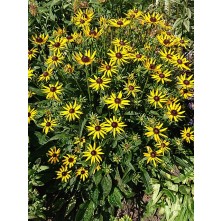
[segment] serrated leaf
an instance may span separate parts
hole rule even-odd
[[[109,174],[105,175],[107,176],[104,176],[101,182],[101,184],[103,191],[103,198],[106,198],[109,194],[111,192],[112,186],[112,180]]]

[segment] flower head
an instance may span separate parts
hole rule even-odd
[[[57,124],[56,120],[52,120],[51,117],[47,117],[49,118],[44,118],[44,122],[40,124],[43,128],[43,131],[46,135],[50,130],[53,131],[54,131],[53,127],[57,126]]]
[[[159,123],[153,127],[147,126],[144,127],[149,131],[144,134],[148,137],[155,138],[153,139],[157,142],[161,140],[161,136],[162,137],[166,138],[167,136],[164,134],[162,133],[168,129],[166,128],[162,128],[163,124],[162,122],[161,124]]]
[[[56,84],[49,84],[49,87],[45,86],[44,87],[43,85],[44,89],[42,89],[43,93],[47,94],[46,99],[54,99],[60,101],[59,97],[57,96],[60,95],[62,92],[62,84],[59,85],[59,82],[56,82]]]
[[[147,153],[143,153],[144,155],[147,159],[147,165],[149,162],[153,162],[153,164],[156,168],[157,164],[155,163],[159,163],[162,162],[162,159],[158,158],[163,155],[161,150],[159,150],[155,151],[151,149],[152,148],[148,146],[146,147],[147,149]]]
[[[64,166],[66,166],[70,168],[73,167],[76,162],[77,158],[75,155],[66,154],[68,155],[63,157],[65,158],[62,160]]]
[[[48,157],[50,157],[48,161],[49,162],[52,164],[54,164],[60,161],[59,160],[58,158],[60,154],[60,148],[56,149],[55,145],[54,147],[50,148],[50,149],[47,154]]]
[[[80,180],[81,178],[84,182],[87,177],[88,179],[88,170],[84,169],[86,168],[80,167],[82,168],[77,169],[76,174],[76,176],[80,176]]]
[[[94,53],[92,55],[89,49],[88,51],[85,51],[85,54],[80,53],[82,52],[76,53],[73,55],[75,59],[78,63],[78,64],[83,65],[90,65],[94,60],[94,56],[95,58],[96,51],[92,52]]]
[[[71,170],[69,172],[68,169],[66,166],[60,166],[62,167],[58,170],[60,171],[56,171],[57,174],[57,178],[55,179],[61,179],[62,182],[66,182],[72,177],[70,176]]]
[[[190,127],[184,127],[184,130],[181,130],[181,135],[183,140],[184,140],[188,143],[190,143],[190,141],[194,141],[194,137],[193,133],[194,133],[191,129]]]
[[[102,151],[101,147],[100,146],[96,147],[96,143],[94,141],[93,147],[90,143],[87,147],[87,151],[83,152],[83,157],[87,157],[86,161],[91,160],[91,164],[98,162],[99,164],[102,160],[102,159],[100,155],[105,154]]]

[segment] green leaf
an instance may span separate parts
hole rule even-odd
[[[103,191],[103,198],[106,198],[111,191],[112,187],[112,180],[109,174],[105,175],[107,176],[104,176],[101,182],[101,184]]]
[[[121,208],[122,207],[122,203],[121,202],[122,198],[123,198],[121,193],[119,189],[116,187],[115,186],[113,193],[108,196],[108,200],[109,202],[112,206]]]
[[[183,24],[184,24],[185,27],[188,32],[190,31],[190,21],[188,20],[184,20]]]
[[[42,134],[41,132],[37,131],[36,130],[35,134],[37,137],[40,145],[43,145],[47,143],[48,142],[46,134]]]
[[[99,192],[98,188],[96,188],[93,193],[91,197],[91,199],[97,207],[98,205]]]
[[[167,189],[163,188],[162,192],[170,198],[173,203],[175,203],[176,199],[174,192],[171,191]]]
[[[98,171],[94,174],[93,179],[95,183],[96,186],[99,184],[102,178],[102,171],[100,170]]]
[[[87,121],[87,118],[84,118],[83,123],[82,121],[79,133],[80,138],[82,135],[83,130],[85,125]]]
[[[45,95],[41,90],[41,89],[36,88],[29,86],[29,90],[33,91],[35,93],[40,96],[45,96]]]
[[[183,21],[183,19],[181,18],[179,18],[174,22],[173,27],[174,29],[180,25]]]
[[[191,10],[188,8],[186,8],[186,13],[189,19],[191,18]]]
[[[85,203],[81,204],[75,218],[75,221],[90,221],[93,215],[95,208],[95,206],[93,202],[92,201],[88,201]]]
[[[149,174],[148,173],[145,169],[141,168],[140,169],[143,175],[144,176],[142,176],[144,184],[147,186],[149,186],[150,178]]]
[[[184,185],[180,185],[179,188],[179,192],[185,195],[190,193],[191,189],[190,191],[190,188]]]
[[[75,206],[76,204],[76,198],[74,195],[70,200],[67,206],[65,213],[65,217],[68,216]]]

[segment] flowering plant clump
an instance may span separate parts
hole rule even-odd
[[[193,101],[194,91],[193,60],[190,55],[193,43],[187,35],[178,34],[174,28],[174,20],[159,7],[154,7],[143,2],[140,4],[117,1],[80,1],[30,1],[29,20],[28,79],[29,83],[28,94],[29,156],[29,190],[36,192],[37,197],[29,197],[29,218],[60,220],[140,220],[156,215],[164,220],[193,220],[193,143],[194,139],[193,120]],[[42,208],[33,210],[34,206],[39,200]]]

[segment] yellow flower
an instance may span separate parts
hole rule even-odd
[[[125,48],[125,49],[130,46],[128,41],[126,40],[124,40],[117,38],[113,40],[112,43],[113,45],[118,47],[121,48]]]
[[[65,74],[66,73],[72,74],[74,72],[74,68],[71,64],[66,64],[64,67]]]
[[[32,91],[28,91],[28,98],[30,98],[34,95],[37,94]]]
[[[56,149],[55,145],[54,147],[50,148],[50,149],[47,154],[48,157],[50,157],[48,161],[49,162],[52,164],[54,164],[60,161],[59,160],[58,158],[60,154],[60,148]]]
[[[46,61],[47,66],[48,64],[48,67],[54,66],[57,67],[58,65],[63,63],[64,57],[59,51],[58,53],[54,53],[51,57],[50,55]]]
[[[92,9],[86,9],[86,10],[84,13],[80,8],[75,15],[76,16],[72,17],[72,22],[77,26],[81,27],[85,28],[84,27],[89,25],[94,15],[94,13]]]
[[[76,53],[73,55],[76,61],[81,65],[90,65],[94,60],[94,56],[95,58],[96,50],[92,55],[89,49],[87,52],[86,50],[84,56],[81,52],[77,53]]]
[[[182,38],[176,37],[176,45],[177,45],[181,47],[186,48],[188,46],[189,42],[189,40]]]
[[[34,109],[36,108],[32,108],[32,110],[30,106],[28,106],[28,124],[30,124],[30,121],[33,120],[34,120],[34,118],[37,113],[38,112]]]
[[[33,69],[29,68],[28,71],[28,79],[32,79],[33,75],[34,76],[33,72],[35,71]]]
[[[125,122],[121,122],[121,118],[120,116],[118,120],[114,115],[112,119],[111,118],[109,119],[105,118],[106,122],[105,127],[106,132],[112,132],[114,137],[117,135],[115,134],[119,134],[123,132],[124,132],[124,131],[123,127],[128,126],[123,123]]]
[[[162,104],[160,103],[164,103],[167,102],[167,98],[166,100],[165,97],[167,95],[163,95],[161,91],[160,93],[157,88],[156,91],[156,93],[154,90],[154,89],[150,91],[150,95],[148,95],[148,102],[154,106],[156,110],[157,105],[162,108],[163,108]]]
[[[110,105],[108,107],[108,108],[113,109],[114,109],[116,112],[118,108],[125,108],[125,105],[129,105],[130,101],[130,100],[123,99],[122,97],[122,93],[121,90],[117,96],[115,93],[112,93],[110,97],[104,100],[105,103]]]
[[[115,27],[121,27],[119,28],[123,27],[128,26],[126,25],[130,24],[130,20],[128,20],[125,18],[121,18],[117,19],[110,19],[109,22],[110,26]]]
[[[130,59],[129,55],[127,51],[128,50],[123,49],[120,47],[115,46],[115,50],[114,51],[110,50],[110,53],[107,54],[109,55],[111,60],[113,63],[114,64],[120,65],[125,63],[129,63],[128,60],[129,59]]]
[[[108,64],[105,60],[105,62],[101,64],[101,67],[99,67],[99,72],[104,72],[104,76],[112,77],[112,74],[116,74],[117,72],[117,66],[114,65],[114,62],[110,61]]]
[[[28,51],[28,60],[32,60],[30,59],[35,58],[38,51],[38,49],[37,48],[33,48],[29,50]]]
[[[176,51],[172,51],[171,47],[168,51],[166,48],[163,48],[163,50],[160,50],[159,53],[160,54],[162,59],[171,63],[172,61],[172,57],[174,56],[175,52]]]
[[[144,64],[143,64],[146,69],[152,71],[158,72],[161,71],[161,66],[163,65],[158,65],[154,64],[156,63],[156,60],[152,58],[148,59],[147,59]]]
[[[102,137],[103,139],[105,134],[106,135],[105,127],[105,123],[101,123],[101,125],[98,121],[94,123],[89,124],[91,125],[89,126],[87,126],[88,132],[89,132],[88,136],[89,136],[93,135],[93,139],[97,139],[96,138],[100,139]]]
[[[184,99],[188,99],[192,97],[193,97],[193,88],[189,88],[183,87],[185,88],[181,88],[179,91],[181,95],[182,95]]]
[[[147,165],[149,162],[153,162],[153,163],[156,168],[157,164],[155,163],[159,163],[162,162],[162,159],[158,158],[163,155],[161,150],[154,151],[148,146],[146,147],[148,152],[147,153],[143,153],[144,155],[147,159]]]
[[[169,82],[171,81],[168,77],[172,76],[171,75],[171,71],[167,70],[163,71],[156,72],[151,75],[152,79],[155,79],[153,80],[157,81],[157,83],[161,82],[163,85],[165,82]]]
[[[186,64],[190,62],[184,57],[184,55],[177,54],[179,55],[174,55],[172,58],[172,64],[175,64],[173,65],[181,69],[182,70],[190,70],[190,69]]]
[[[174,36],[170,35],[162,34],[158,35],[157,34],[157,38],[160,44],[166,47],[170,47],[174,46],[176,42]]]
[[[194,141],[194,137],[193,133],[195,132],[191,131],[191,128],[189,127],[186,128],[185,126],[183,131],[182,129],[181,132],[182,139],[189,143],[191,142],[189,141]]]
[[[60,50],[64,50],[67,46],[67,40],[63,37],[59,38],[58,36],[54,41],[50,41],[49,49],[55,53],[58,52],[60,52]]]
[[[70,168],[73,167],[76,162],[77,158],[75,155],[66,154],[68,155],[63,157],[65,158],[62,160],[64,166],[66,166]]]
[[[86,142],[85,137],[74,137],[74,141],[75,139],[74,144],[80,145],[78,146],[82,147],[85,142]]]
[[[80,176],[80,180],[81,178],[84,182],[87,177],[88,179],[88,170],[87,170],[82,167],[78,169],[77,168],[76,175],[76,176]]]
[[[47,94],[46,99],[54,99],[60,101],[59,97],[57,95],[61,94],[63,89],[62,88],[62,84],[59,85],[59,82],[55,83],[57,84],[49,84],[49,87],[45,86],[44,87],[43,85],[44,89],[42,89],[43,93],[46,93]]]
[[[48,39],[49,36],[44,34],[40,34],[39,36],[35,35],[35,37],[33,34],[32,39],[33,39],[32,42],[36,45],[41,45],[45,44]]]
[[[38,81],[46,81],[46,82],[50,80],[50,76],[51,77],[53,73],[53,69],[51,68],[47,68],[47,70],[45,71],[39,76]]]
[[[85,26],[83,30],[86,36],[89,37],[97,39],[103,34],[103,29],[102,29],[98,31],[98,29],[96,28],[92,29],[88,26]]]
[[[186,117],[181,115],[186,111],[181,111],[181,105],[178,103],[171,103],[171,104],[167,106],[168,112],[166,113],[169,119],[172,121],[175,120],[173,121],[177,122],[181,119],[179,118],[183,118]]]
[[[92,83],[88,86],[90,87],[97,91],[101,89],[101,90],[105,90],[103,89],[110,87],[107,84],[111,82],[111,79],[109,78],[105,78],[105,76],[99,77],[98,77],[94,75],[94,78],[96,79],[89,78],[89,81]]]
[[[135,97],[137,92],[140,92],[140,87],[136,85],[136,84],[135,80],[134,82],[128,81],[129,82],[125,85],[124,89],[127,93],[127,97],[128,96],[132,94],[133,97]]]
[[[66,117],[66,120],[70,121],[74,120],[73,121],[77,118],[79,119],[80,118],[79,115],[84,114],[79,110],[81,107],[81,105],[78,105],[76,102],[76,100],[73,105],[70,101],[68,105],[67,103],[66,106],[62,106],[64,107],[62,108],[66,110],[60,112],[60,114]]]
[[[134,52],[136,53],[132,53],[131,52],[130,57],[134,62],[138,61],[136,62],[140,61],[143,62],[148,59],[147,58],[146,56],[139,53],[140,52]]]
[[[168,147],[170,143],[168,142],[170,141],[165,140],[162,140],[158,141],[159,142],[155,145],[162,151],[163,155],[165,155],[163,154],[171,149]]]
[[[160,136],[161,137],[167,138],[165,137],[168,137],[161,132],[163,132],[167,130],[167,128],[162,128],[163,124],[163,123],[160,124],[159,122],[156,126],[155,124],[155,127],[145,126],[145,128],[149,131],[144,134],[148,137],[155,138],[153,139],[157,142],[161,140]]]
[[[187,77],[185,72],[183,75],[177,76],[178,81],[177,84],[182,87],[187,89],[195,87],[194,86],[194,80],[192,80],[193,76],[194,75],[191,75]]]
[[[150,16],[150,13],[143,15],[144,22],[151,24],[157,25],[158,23],[159,25],[161,21],[162,23],[162,15],[158,14],[160,13],[153,12]]]
[[[99,164],[102,160],[102,159],[100,155],[105,154],[102,151],[102,150],[100,146],[96,147],[96,143],[94,141],[93,148],[91,144],[90,143],[87,147],[87,151],[83,152],[83,157],[87,157],[87,159],[85,161],[91,160],[91,164],[98,162]]]
[[[55,179],[61,179],[62,182],[66,182],[72,177],[70,175],[71,171],[72,170],[68,171],[68,168],[65,166],[66,167],[62,166],[61,167],[59,170],[60,171],[56,171],[57,175],[57,178]]]
[[[56,31],[55,29],[53,32],[53,36],[58,36],[56,37],[61,36],[65,34],[66,34],[66,32],[65,28],[61,29],[63,28],[58,27]]]
[[[128,10],[127,14],[126,12],[125,14],[128,19],[135,19],[140,17],[141,15],[142,17],[142,11],[141,11],[136,8]]]
[[[40,124],[43,128],[43,131],[46,135],[50,130],[53,131],[54,131],[53,127],[57,126],[57,124],[56,120],[52,120],[51,117],[47,117],[49,118],[44,118],[44,122]]]

